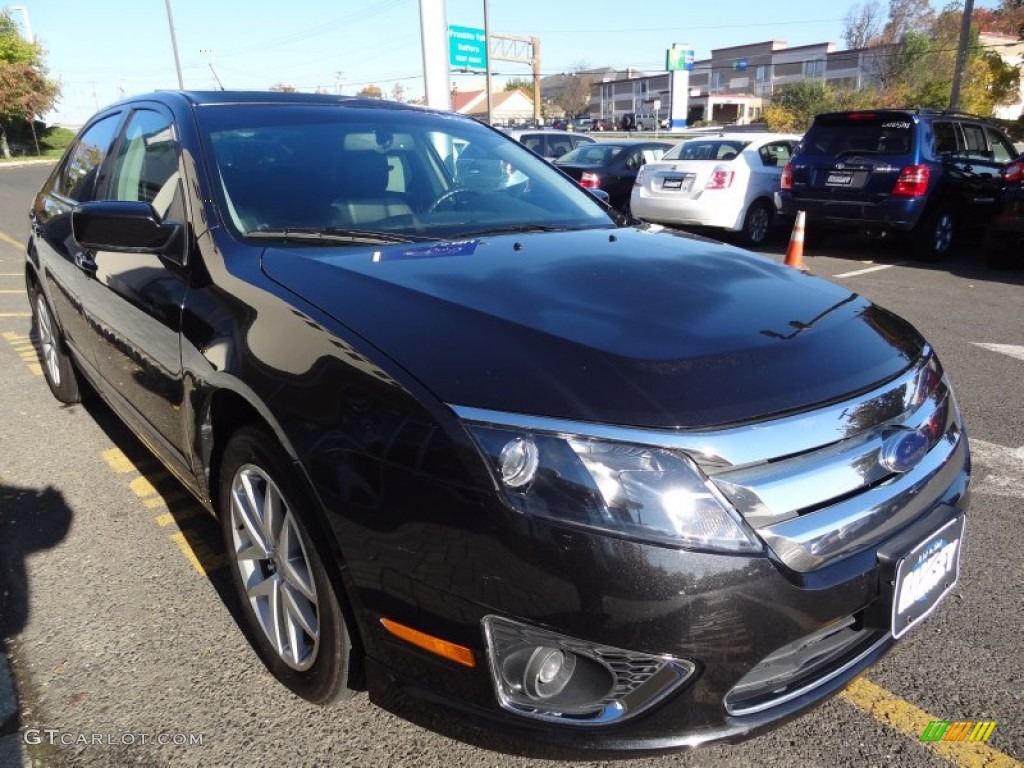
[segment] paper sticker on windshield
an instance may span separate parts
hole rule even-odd
[[[463,240],[461,241],[451,241],[406,248],[393,248],[375,251],[372,255],[372,262],[407,260],[415,260],[444,257],[473,255],[480,240]]]

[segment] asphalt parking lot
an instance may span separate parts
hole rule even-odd
[[[263,670],[239,628],[222,561],[218,528],[101,403],[60,408],[45,386],[23,286],[23,245],[28,233],[27,206],[50,166],[0,167],[0,629],[13,673],[13,689],[0,661],[0,768],[26,764],[44,766],[344,765],[363,766],[547,766],[552,762],[505,755],[448,738],[389,714],[362,695],[343,705],[322,710],[293,697]],[[973,490],[960,583],[934,614],[840,696],[777,730],[747,743],[636,761],[639,766],[945,766],[1007,768],[1024,766],[1024,561],[1019,552],[1024,526],[1024,272],[994,272],[985,267],[972,243],[960,243],[948,261],[932,266],[914,262],[897,246],[849,237],[806,250],[805,263],[814,274],[841,283],[911,320],[934,345],[953,381],[975,452]],[[919,737],[932,720],[996,723],[987,742],[922,742]],[[763,257],[781,261],[787,241],[783,232]]]

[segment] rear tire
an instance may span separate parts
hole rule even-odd
[[[913,233],[915,254],[919,260],[929,262],[938,262],[945,258],[951,249],[954,231],[954,218],[951,211],[944,209],[940,209],[926,216],[924,220],[918,224]]]
[[[302,698],[321,704],[347,699],[355,692],[350,686],[353,650],[342,607],[343,596],[336,590],[318,550],[311,517],[313,511],[289,458],[268,432],[248,425],[234,434],[226,445],[221,465],[218,504],[229,569],[245,614],[249,639],[263,662],[278,680]]]
[[[29,295],[34,323],[38,336],[39,348],[42,358],[42,370],[48,386],[56,399],[65,404],[74,404],[80,402],[82,398],[77,372],[68,354],[63,336],[56,322],[47,300],[38,286],[32,286]]]
[[[761,246],[767,241],[770,234],[773,216],[773,208],[766,200],[755,200],[748,209],[740,234],[741,243],[748,246]]]

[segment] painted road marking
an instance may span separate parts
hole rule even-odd
[[[908,262],[900,262],[892,264],[879,265],[863,269],[838,274],[833,277],[840,278],[851,277],[870,273],[889,269],[894,267],[903,266]]]
[[[0,313],[0,318],[27,318],[31,316],[31,312],[11,312],[7,313]]]
[[[8,294],[12,295],[19,294],[24,295],[26,290],[22,289],[0,289],[0,294]]]
[[[20,249],[24,247],[23,243],[20,242],[0,230],[0,240],[17,248]]]
[[[5,331],[0,336],[11,344],[15,351],[33,375],[42,376],[41,355],[34,338],[28,335],[22,335],[14,332]]]
[[[25,274],[18,272],[0,272],[0,277],[23,277]]]
[[[1024,488],[1021,483],[1021,479],[1024,475],[1024,446],[1015,449],[973,438],[970,441],[974,466],[971,489],[973,493],[981,493],[1024,500]]]
[[[170,505],[185,501],[191,495],[180,489],[162,495],[155,485],[170,479],[169,473],[158,466],[157,461],[145,459],[135,462],[115,446],[102,452],[102,457],[111,469],[119,474],[139,473],[129,482],[129,487],[140,500],[145,508],[151,510],[166,510]],[[197,532],[188,527],[180,527],[181,521],[200,516],[201,508],[194,504],[173,513],[162,512],[154,517],[155,523],[162,528],[177,524],[178,530],[169,537],[199,574],[204,576],[226,564],[224,556],[212,550]]]
[[[1024,346],[1004,344],[993,344],[973,342],[974,345],[992,351],[1010,356],[1020,360],[1024,361]]]
[[[1024,768],[1024,764],[982,742],[921,742],[919,738],[932,721],[940,719],[862,677],[857,679],[838,695],[842,700],[866,712],[879,721],[937,753],[954,765],[960,768]]]

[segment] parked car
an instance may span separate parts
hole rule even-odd
[[[600,118],[593,121],[591,130],[600,132],[605,131],[615,131],[617,128],[613,120],[606,118]]]
[[[786,213],[806,212],[808,229],[856,228],[871,234],[906,235],[920,260],[941,260],[949,251],[955,234],[961,229],[980,228],[994,212],[1001,168],[1017,154],[1002,130],[979,117],[925,109],[842,112],[818,115],[804,138],[800,151],[784,172],[778,207]]]
[[[542,129],[538,130],[512,130],[509,135],[539,155],[549,160],[553,160],[582,145],[593,143],[595,139],[587,135],[567,131],[550,129]]]
[[[631,213],[642,220],[683,227],[712,227],[738,233],[746,245],[762,245],[768,237],[776,214],[774,196],[779,188],[783,168],[790,159],[800,139],[800,135],[767,133],[718,133],[687,139],[676,145],[657,162],[644,167],[631,191]]]
[[[581,186],[590,189],[602,189],[608,193],[610,205],[620,209],[629,210],[630,193],[639,170],[647,163],[658,160],[673,145],[669,142],[660,142],[637,140],[605,141],[580,146],[554,161],[557,167],[578,181]]]
[[[653,131],[659,126],[659,119],[657,115],[651,112],[631,112],[623,115],[620,121],[622,129],[628,131],[634,130]]]
[[[589,117],[578,117],[572,119],[569,124],[568,129],[574,131],[580,131],[587,132],[593,129],[593,120]]]
[[[1002,185],[996,205],[996,214],[988,221],[983,245],[987,263],[996,269],[1024,266],[1024,153],[1002,169]]]
[[[488,732],[490,745],[573,754],[660,752],[752,735],[833,695],[928,615],[957,581],[969,476],[969,447],[949,381],[930,346],[908,323],[847,289],[728,246],[642,224],[609,209],[523,145],[467,117],[388,102],[309,94],[162,91],[109,105],[86,123],[31,205],[25,276],[50,390],[64,404],[95,390],[220,523],[242,623],[266,668],[300,697],[327,704],[367,686],[375,700],[457,734]],[[456,148],[481,171],[472,190],[460,185]],[[247,680],[224,678],[254,708]],[[526,177],[510,185],[501,164]]]

